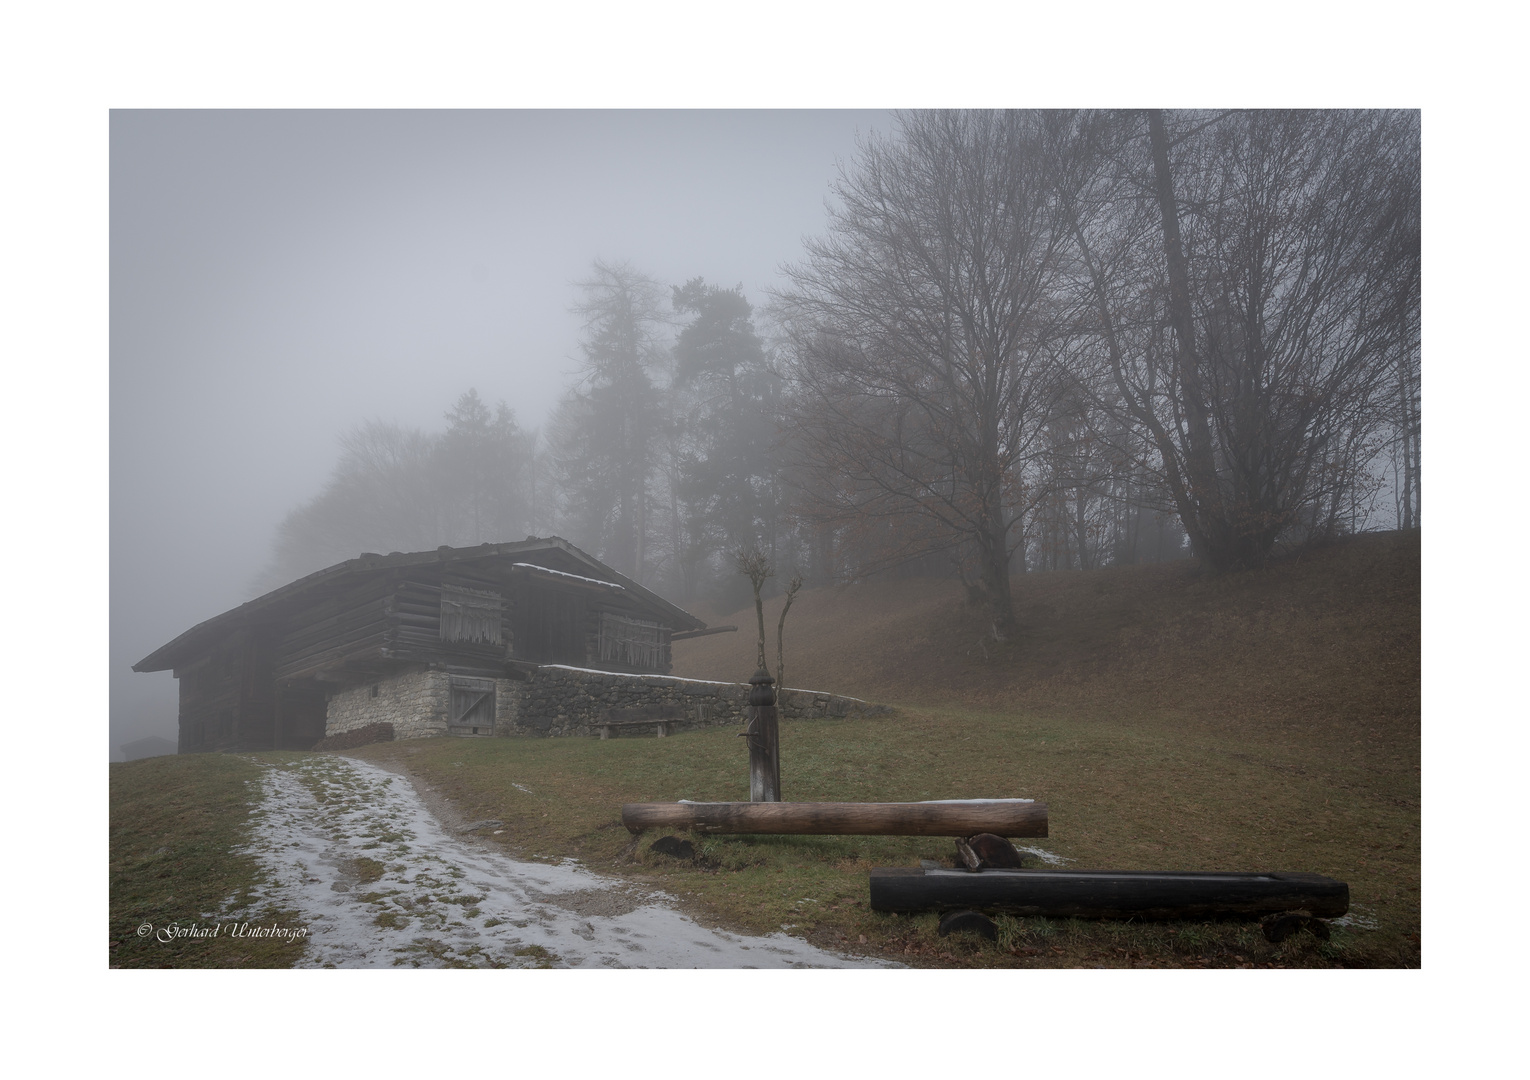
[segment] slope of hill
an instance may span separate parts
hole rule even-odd
[[[1022,631],[1003,645],[986,638],[984,612],[967,604],[957,582],[919,579],[823,588],[800,593],[787,619],[785,664],[787,685],[850,694],[882,702],[934,706],[946,704],[992,709],[1043,707],[1122,716],[1147,712],[1198,715],[1208,720],[1304,727],[1341,719],[1360,724],[1417,725],[1419,710],[1420,642],[1420,544],[1418,532],[1360,535],[1279,561],[1264,570],[1217,578],[1200,575],[1190,562],[1019,576],[1012,592]],[[675,675],[742,680],[754,669],[755,614],[751,607],[717,621],[737,624],[741,631],[680,642],[673,647]],[[781,601],[766,601],[767,655],[775,664],[775,626]]]

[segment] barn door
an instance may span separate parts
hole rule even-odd
[[[452,735],[492,735],[494,731],[495,703],[495,680],[454,676],[451,680],[451,697],[448,730]]]

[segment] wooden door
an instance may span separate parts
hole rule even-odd
[[[453,676],[451,682],[451,697],[448,730],[451,735],[492,735],[494,731],[495,705],[495,680]]]

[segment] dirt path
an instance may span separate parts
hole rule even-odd
[[[269,873],[264,897],[278,907],[296,911],[309,936],[303,967],[849,968],[890,966],[883,963],[830,953],[783,934],[755,937],[705,928],[675,909],[667,895],[598,876],[570,861],[558,866],[517,861],[447,833],[406,779],[358,760],[322,755],[290,765],[266,767],[251,849]]]

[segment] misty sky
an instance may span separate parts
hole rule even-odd
[[[763,303],[782,263],[800,258],[802,236],[821,231],[836,162],[852,159],[858,132],[889,131],[890,115],[874,111],[568,111],[438,112],[112,112],[110,130],[110,259],[111,741],[176,733],[176,691],[170,673],[135,674],[129,666],[192,625],[249,599],[281,517],[320,490],[337,459],[339,434],[371,417],[439,431],[445,410],[470,386],[490,401],[506,400],[526,428],[541,425],[576,370],[579,326],[569,307],[594,258],[628,262],[668,284],[699,275]]]

